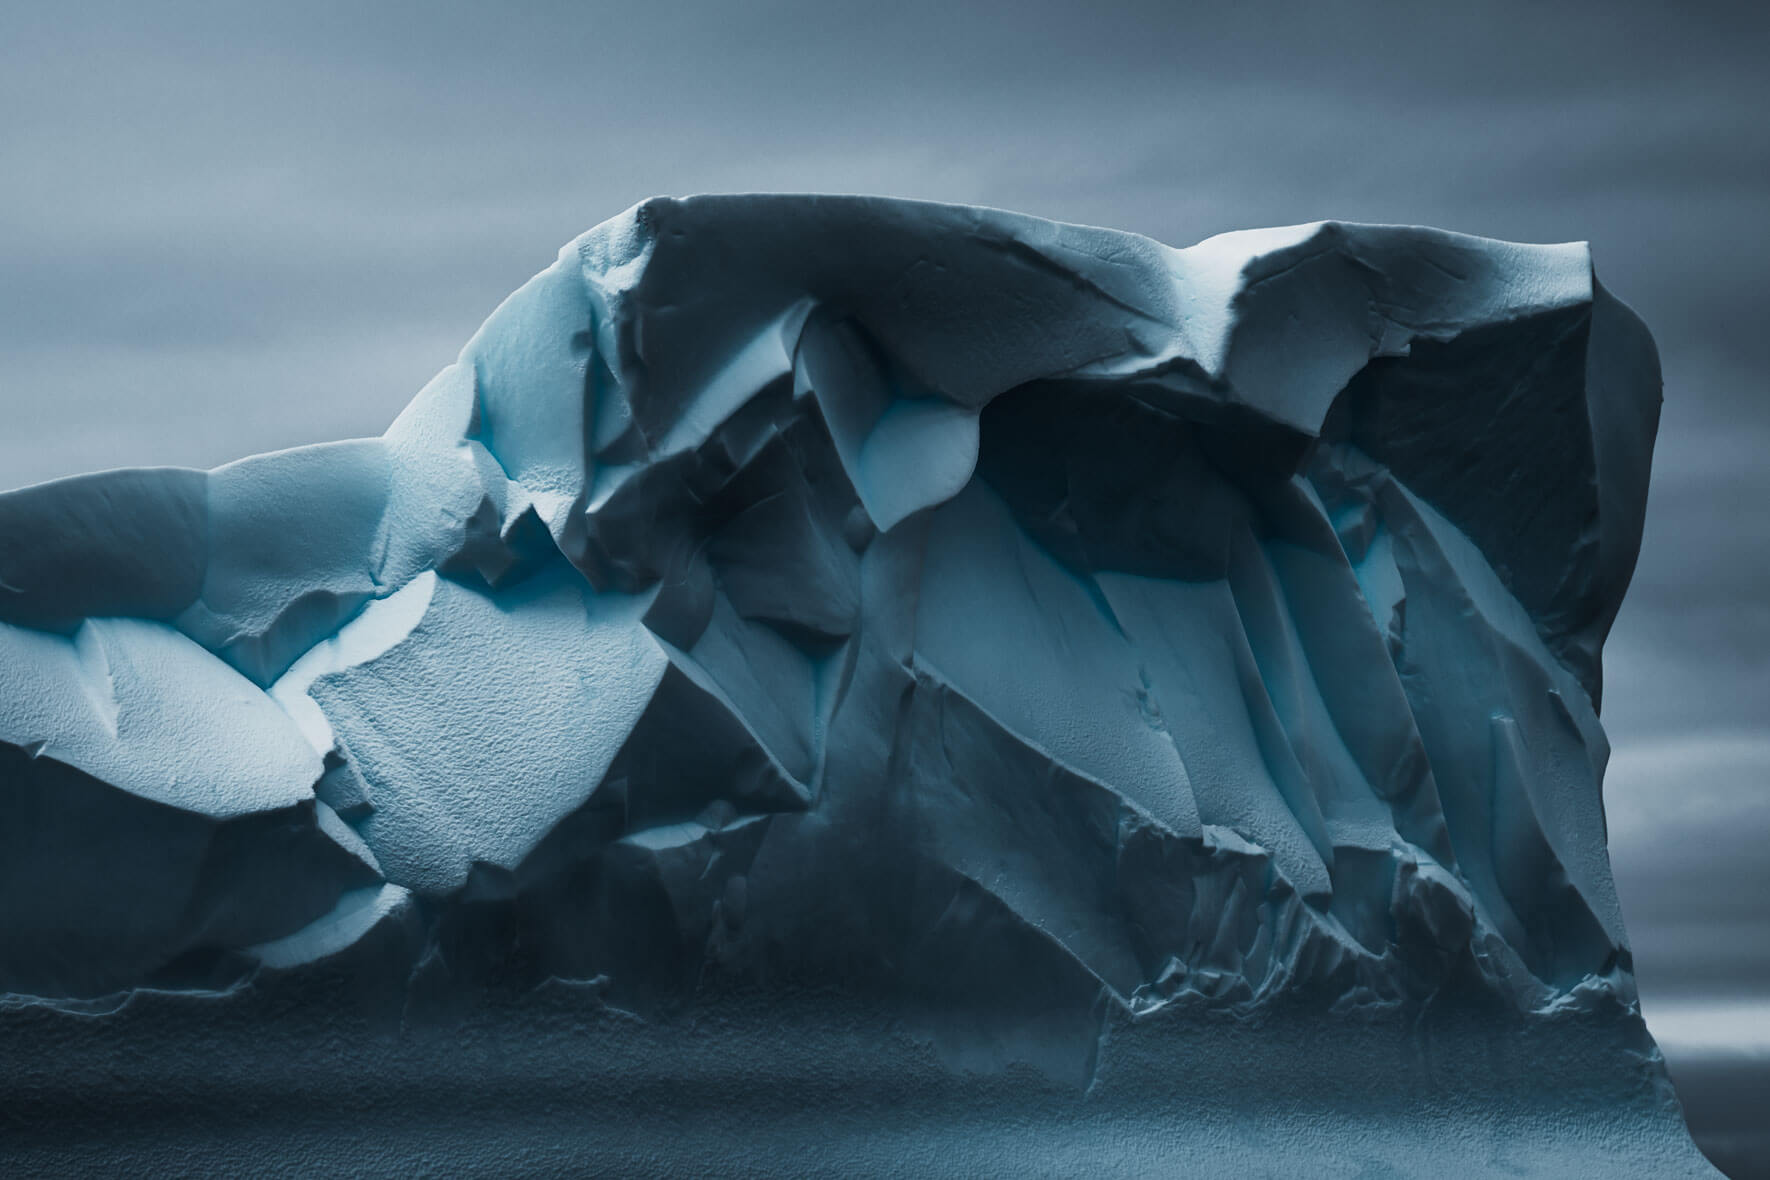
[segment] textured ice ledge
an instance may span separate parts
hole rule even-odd
[[[107,471],[0,495],[0,991],[72,1001],[134,987],[209,990],[377,946],[428,992],[592,978],[626,1009],[659,1012],[715,981],[824,985],[901,999],[958,1052],[1091,1064],[1104,1019],[1180,1004],[1248,1010],[1296,994],[1343,1008],[1418,1004],[1450,987],[1486,990],[1520,1013],[1633,1009],[1629,959],[1604,845],[1599,651],[1635,563],[1659,396],[1658,360],[1641,323],[1595,281],[1584,246],[1519,246],[1417,228],[1325,224],[1228,234],[1179,251],[1137,236],[976,209],[859,198],[705,197],[648,201],[588,232],[507,301],[383,436],[257,456],[214,470]]]

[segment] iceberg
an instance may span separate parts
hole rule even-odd
[[[35,1127],[0,1152],[44,1165],[78,1132],[88,1165],[184,1160],[225,1171],[298,1126],[310,1158],[346,1170],[527,1169],[1286,1174],[1705,1174],[1643,1023],[1605,845],[1601,648],[1635,566],[1662,388],[1651,335],[1595,278],[1585,245],[1521,246],[1422,228],[1328,223],[1226,234],[1189,247],[986,209],[858,197],[709,196],[646,201],[584,234],[506,302],[382,435],[255,456],[206,472],[162,467],[90,474],[0,494],[0,1071],[0,1102]],[[358,1112],[387,1128],[373,1148],[289,1111]],[[95,1094],[156,1130],[107,1139]]]

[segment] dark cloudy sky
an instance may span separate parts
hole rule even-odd
[[[1658,334],[1668,392],[1642,566],[1608,654],[1612,844],[1651,1019],[1676,1065],[1716,1052],[1770,1059],[1770,497],[1770,344],[1764,276],[1770,268],[1770,24],[1763,5],[1338,3],[807,3],[151,4],[0,7],[0,488],[125,462],[210,465],[253,451],[379,431],[500,300],[579,231],[649,194],[721,190],[865,191],[994,205],[1139,231],[1180,246],[1225,229],[1330,218],[1415,222],[1528,241],[1591,240],[1601,276]]]

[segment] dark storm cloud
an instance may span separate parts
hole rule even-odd
[[[1661,344],[1669,392],[1641,570],[1608,656],[1607,720],[1618,748],[1619,865],[1645,980],[1766,992],[1766,884],[1750,853],[1770,835],[1766,785],[1750,744],[1770,729],[1770,390],[1770,333],[1762,329],[1770,184],[1770,74],[1760,62],[1770,25],[1763,6],[1330,4],[724,4],[49,5],[0,17],[0,487],[123,462],[215,463],[255,450],[378,431],[496,304],[577,232],[653,192],[747,189],[857,190],[985,203],[1141,231],[1177,245],[1226,229],[1327,218],[1420,222],[1522,240],[1590,239],[1603,280],[1651,323]],[[1734,759],[1704,782],[1707,823],[1729,832],[1726,856],[1681,805],[1674,755],[1714,747]],[[1711,914],[1732,933],[1675,920],[1719,889],[1730,899]]]

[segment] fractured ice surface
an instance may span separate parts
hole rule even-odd
[[[592,979],[640,1011],[716,979],[837,985],[960,1013],[1009,1059],[1031,1032],[1068,1021],[1085,1056],[1104,1017],[1185,1004],[1245,1011],[1302,993],[1341,1009],[1414,1003],[1459,980],[1526,1014],[1633,1000],[1630,964],[1605,850],[1599,651],[1636,559],[1660,386],[1649,335],[1594,279],[1584,246],[1518,246],[1423,229],[1326,224],[1228,234],[1190,248],[992,211],[857,198],[711,197],[648,201],[586,233],[505,303],[383,436],[253,457],[213,471],[115,470],[0,495],[0,991],[71,1000],[143,985],[192,988],[333,958],[375,930],[409,930],[413,968],[431,978]]]

